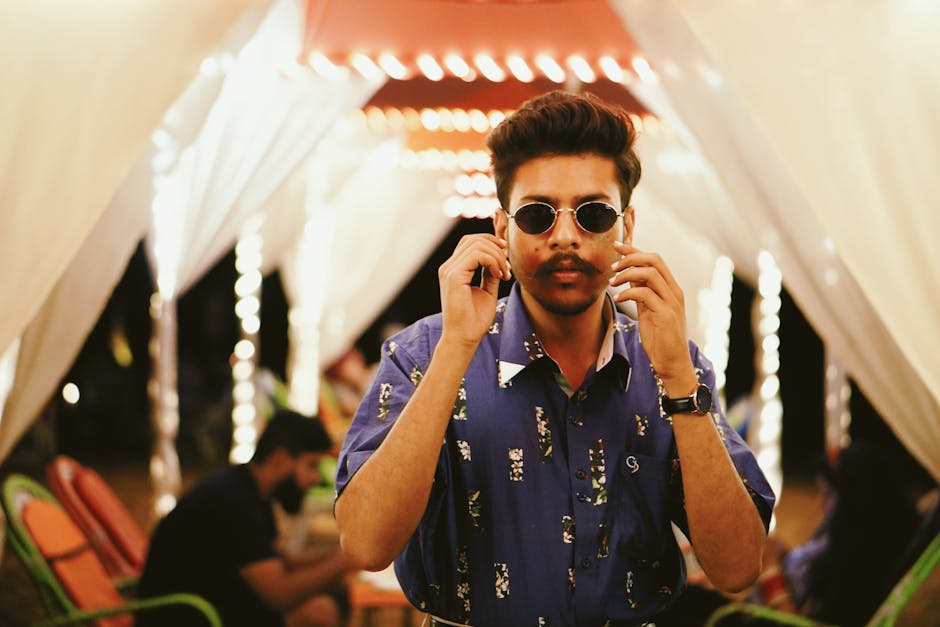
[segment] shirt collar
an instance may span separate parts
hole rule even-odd
[[[497,328],[500,336],[497,373],[499,386],[503,388],[508,387],[515,376],[529,366],[547,356],[543,348],[522,300],[519,285],[514,284],[508,297],[498,306],[496,323],[491,331]],[[600,349],[595,367],[598,372],[612,362],[623,364],[617,376],[625,391],[629,383],[630,366],[624,333],[634,330],[636,324],[621,314],[617,313],[610,295],[605,293],[606,303],[604,313],[605,319],[609,321],[607,330]],[[614,360],[615,354],[623,359]]]

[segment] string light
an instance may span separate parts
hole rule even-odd
[[[834,461],[838,451],[849,445],[851,440],[849,432],[851,417],[849,406],[851,395],[851,389],[846,371],[830,349],[826,346],[825,355],[825,434],[826,448],[830,461]]]
[[[616,58],[610,55],[604,55],[592,60],[578,54],[570,55],[562,62],[549,54],[541,53],[530,59],[516,53],[507,54],[501,64],[489,52],[481,51],[472,55],[472,65],[466,58],[455,52],[446,53],[441,60],[426,52],[419,54],[412,60],[402,60],[386,50],[374,57],[362,52],[351,54],[345,62],[368,80],[377,82],[385,79],[404,80],[419,74],[432,81],[441,81],[447,73],[466,81],[476,80],[479,76],[493,82],[502,82],[510,76],[521,82],[528,83],[534,81],[538,73],[551,81],[560,84],[567,80],[566,66],[582,83],[594,83],[600,76],[616,83],[626,83],[633,77]],[[307,62],[312,69],[325,78],[335,79],[348,77],[349,69],[342,64],[337,64],[321,51],[313,51],[308,56]],[[643,80],[656,81],[656,76],[645,59],[636,55],[630,64]],[[217,60],[209,59],[204,65],[204,73],[220,72]]]
[[[443,69],[431,55],[425,53],[418,56],[416,60],[416,64],[426,78],[432,81],[439,81],[443,79],[444,75]]]
[[[510,71],[517,80],[527,83],[534,80],[535,76],[533,71],[522,57],[518,55],[509,55],[506,59],[506,64]]]
[[[500,82],[504,81],[506,77],[506,73],[489,54],[483,53],[479,53],[474,56],[474,63],[484,77],[493,82]]]
[[[567,60],[567,66],[571,69],[581,82],[586,83],[593,83],[596,79],[596,75],[593,69],[583,57],[579,55],[570,55]]]
[[[262,238],[260,232],[264,216],[258,215],[245,222],[235,247],[235,266],[239,276],[234,285],[234,291],[236,296],[235,313],[240,322],[240,338],[235,344],[232,357],[233,395],[232,421],[233,425],[233,441],[229,456],[231,463],[247,463],[255,451],[259,424],[258,398],[253,380],[257,365],[258,346],[260,325],[260,301],[262,282],[261,268],[262,262]]]
[[[355,53],[350,58],[350,64],[366,79],[373,82],[380,82],[385,79],[385,74],[381,68],[370,58],[366,55],[361,53]]]
[[[723,395],[729,354],[729,332],[731,320],[731,304],[734,264],[732,260],[725,256],[719,256],[715,263],[710,289],[700,295],[701,307],[706,316],[704,352],[713,363],[716,379],[716,392]]]
[[[455,76],[467,81],[472,81],[475,77],[474,73],[467,62],[461,57],[453,52],[445,56],[443,60],[445,67]]]
[[[758,381],[759,399],[755,399],[759,408],[753,419],[755,423],[749,430],[748,439],[756,453],[757,460],[776,494],[780,494],[783,480],[781,467],[780,440],[782,429],[783,409],[779,394],[780,384],[778,375],[779,365],[779,339],[782,275],[771,253],[762,250],[758,257],[759,276],[758,281],[758,294],[759,300],[757,330]]]
[[[620,83],[624,80],[625,73],[617,61],[612,56],[606,55],[599,58],[599,65],[609,80],[613,82]]]
[[[637,55],[632,58],[631,63],[633,68],[637,75],[642,81],[650,83],[656,83],[658,80],[656,74],[654,73],[647,60],[641,56]]]
[[[556,60],[545,54],[540,54],[535,57],[535,64],[549,80],[559,84],[564,82],[566,78],[565,71]]]
[[[391,78],[397,80],[404,80],[409,74],[408,70],[392,53],[386,52],[380,55],[378,61],[379,67]]]
[[[500,123],[511,112],[495,110],[485,113],[478,109],[465,110],[458,108],[451,109],[440,107],[436,109],[428,108],[417,111],[411,108],[399,108],[369,106],[362,110],[351,112],[352,120],[365,121],[368,126],[376,130],[404,127],[411,131],[422,129],[430,131],[486,133]]]
[[[308,57],[308,62],[313,70],[325,78],[330,79],[345,79],[349,74],[348,68],[336,65],[325,55],[319,51],[312,51]]]

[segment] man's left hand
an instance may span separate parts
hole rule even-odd
[[[613,246],[621,255],[620,259],[611,266],[615,273],[610,280],[611,286],[619,286],[629,282],[629,286],[616,295],[615,302],[634,300],[637,306],[639,331],[641,342],[655,371],[661,378],[670,395],[686,394],[694,383],[694,371],[689,350],[686,324],[684,294],[665,262],[658,253],[644,252],[629,244],[617,242]],[[669,389],[671,383],[684,389]]]

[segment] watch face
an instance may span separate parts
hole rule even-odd
[[[712,394],[710,389],[707,385],[701,384],[696,388],[695,397],[695,404],[697,407],[699,413],[704,414],[712,410]]]

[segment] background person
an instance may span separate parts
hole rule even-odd
[[[155,528],[139,587],[143,597],[185,591],[201,595],[217,607],[225,627],[312,626],[340,625],[344,575],[353,568],[349,559],[337,549],[320,555],[292,558],[279,551],[272,502],[278,502],[288,514],[298,514],[307,489],[320,482],[319,463],[332,444],[320,421],[281,409],[269,421],[259,439],[254,456],[249,464],[229,466],[203,479],[181,497],[176,506]],[[179,626],[201,624],[196,613],[169,609],[142,614],[138,620],[141,626]]]

